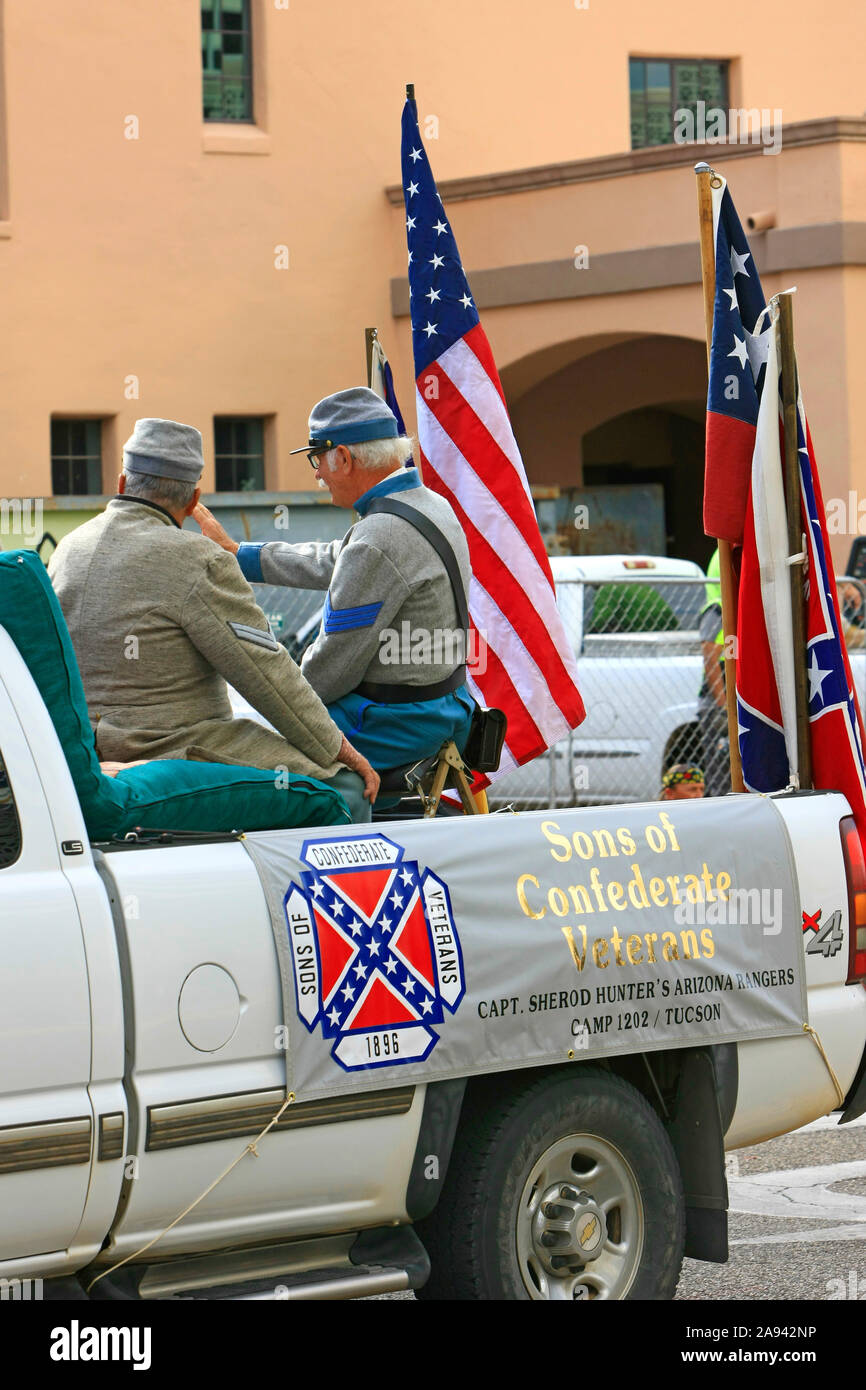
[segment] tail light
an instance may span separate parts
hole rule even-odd
[[[866,980],[866,860],[858,831],[853,817],[844,817],[839,824],[847,878],[849,917],[849,967],[847,983],[851,984]]]

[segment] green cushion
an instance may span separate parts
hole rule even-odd
[[[41,559],[33,550],[0,552],[0,625],[6,629],[25,661],[45,703],[65,754],[91,839],[108,838],[135,828],[204,831],[256,830],[350,823],[352,817],[341,794],[316,779],[282,774],[279,786],[272,771],[181,760],[157,760],[122,772],[113,778],[101,773],[78,666],[63,614]]]

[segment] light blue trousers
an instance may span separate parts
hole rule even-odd
[[[453,739],[461,752],[468,738],[475,703],[465,684],[451,693],[433,700],[390,704],[375,703],[355,693],[343,697],[328,706],[329,713],[349,741],[380,772],[435,754],[446,739]]]

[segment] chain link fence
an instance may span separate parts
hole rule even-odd
[[[578,683],[587,713],[585,721],[545,755],[497,779],[489,791],[490,808],[549,809],[654,800],[660,795],[663,772],[676,762],[691,762],[705,769],[709,794],[720,794],[729,789],[726,709],[714,700],[705,677],[705,649],[701,634],[701,615],[712,602],[720,603],[717,584],[702,577],[634,575],[607,581],[561,579],[557,584],[557,603],[577,659]],[[316,633],[324,592],[255,584],[253,590],[276,635],[297,661]],[[866,706],[866,583],[843,575],[837,579],[844,634],[849,650],[853,680],[862,708]],[[712,640],[706,653],[707,662],[712,665],[721,646]]]
[[[693,762],[705,770],[709,795],[729,790],[726,707],[715,700],[706,674],[717,662],[722,649],[710,617],[706,619],[702,638],[701,617],[711,603],[720,603],[718,584],[701,578],[636,575],[610,582],[567,580],[557,583],[557,603],[577,659],[578,683],[587,713],[584,722],[549,753],[497,779],[488,792],[491,808],[513,805],[517,809],[557,808],[653,800],[660,796],[662,773],[676,762]],[[861,581],[841,577],[837,581],[855,688],[863,708],[866,691],[866,588]]]
[[[318,624],[325,596],[322,590],[307,590],[255,583],[251,585],[257,602],[267,617],[275,637],[286,646],[293,658],[299,662],[304,649]]]

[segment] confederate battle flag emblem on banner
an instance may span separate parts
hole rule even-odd
[[[426,1059],[439,1039],[432,1026],[443,1023],[445,1009],[454,1014],[465,993],[462,955],[446,885],[435,873],[404,857],[404,850],[382,835],[370,834],[347,839],[304,842],[301,859],[307,866],[285,894],[284,905],[299,1016],[311,1033],[320,1027],[325,1039],[336,1039],[331,1055],[346,1070],[398,1065]]]

